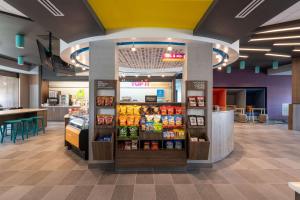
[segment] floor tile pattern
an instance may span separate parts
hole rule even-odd
[[[233,200],[294,200],[294,195],[287,185],[288,181],[300,181],[300,132],[288,131],[285,125],[235,124],[235,150],[228,158],[215,164],[212,168],[183,173],[177,172],[151,172],[123,173],[106,172],[96,169],[87,169],[87,162],[64,148],[63,123],[49,123],[46,133],[25,141],[18,140],[16,145],[6,140],[4,144],[0,144],[0,199],[15,200],[67,200],[133,200]]]

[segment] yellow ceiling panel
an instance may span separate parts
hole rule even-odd
[[[194,29],[198,22],[204,15],[213,1],[214,0],[88,0],[90,5],[106,29],[130,28],[139,27],[154,27],[169,28],[190,29]]]

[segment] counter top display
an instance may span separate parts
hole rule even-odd
[[[222,160],[225,158],[233,151],[234,147],[234,113],[233,109],[228,111],[224,111],[214,112],[212,114],[212,142],[212,161],[215,162]]]

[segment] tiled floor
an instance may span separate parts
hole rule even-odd
[[[7,142],[0,146],[0,199],[16,200],[20,199],[36,200],[34,199],[53,200],[68,199],[72,200],[97,199],[104,200],[108,199],[119,200],[133,199],[138,200],[174,200],[179,199],[194,200],[247,200],[291,200],[295,197],[293,193],[287,186],[287,181],[300,181],[300,132],[287,131],[285,126],[279,125],[236,125],[235,132],[235,150],[227,159],[215,164],[212,169],[202,169],[196,172],[180,173],[112,173],[96,170],[87,170],[87,163],[63,148],[63,124],[50,124],[45,135],[34,137],[24,142],[19,141],[16,145]]]

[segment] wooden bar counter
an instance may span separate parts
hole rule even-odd
[[[43,116],[45,121],[45,126],[47,126],[47,109],[29,109],[25,108],[27,109],[22,109],[8,110],[0,111],[0,124],[4,124],[2,123],[7,120],[12,120],[22,118],[37,116]]]

